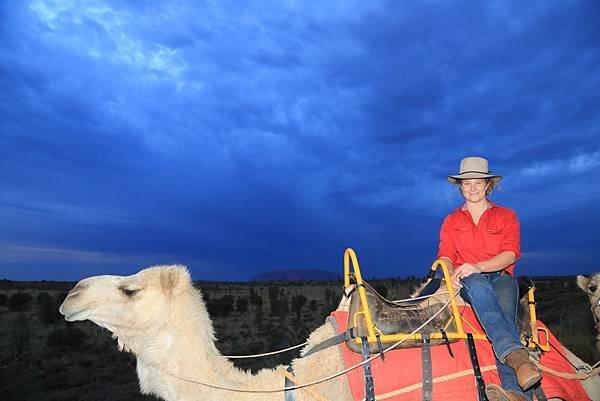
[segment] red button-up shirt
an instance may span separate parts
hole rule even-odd
[[[475,263],[488,260],[504,251],[513,251],[518,259],[520,255],[520,226],[515,212],[508,208],[498,206],[488,201],[490,206],[483,213],[476,226],[471,215],[465,206],[457,209],[446,217],[441,228],[438,258],[443,256],[449,258],[453,263],[457,267],[464,263]],[[515,265],[513,263],[505,269],[508,273],[513,274]]]

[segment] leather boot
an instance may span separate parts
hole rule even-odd
[[[528,399],[522,395],[514,392],[505,390],[499,386],[492,384],[487,384],[485,390],[488,401],[528,401]]]
[[[539,369],[536,364],[529,359],[529,354],[528,349],[522,348],[512,352],[506,356],[506,364],[515,370],[519,385],[523,390],[527,390],[538,382],[542,377],[542,373]]]

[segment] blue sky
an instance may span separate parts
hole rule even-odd
[[[365,276],[423,276],[436,255],[439,227],[445,215],[462,203],[458,191],[444,180],[446,175],[456,173],[462,156],[481,155],[489,158],[492,171],[506,178],[491,200],[514,209],[521,220],[523,254],[516,271],[528,275],[589,273],[600,270],[600,24],[600,4],[595,1],[550,1],[526,3],[514,1],[249,1],[217,2],[185,1],[38,1],[10,0],[0,2],[0,277],[18,280],[75,280],[95,274],[129,274],[151,264],[186,263],[197,280],[245,280],[260,271],[283,269],[321,269],[341,273],[344,248],[355,247]]]

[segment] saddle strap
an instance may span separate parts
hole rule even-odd
[[[305,357],[312,354],[335,345],[354,339],[357,335],[357,331],[356,327],[353,327],[338,335],[325,340],[322,342],[316,345],[305,353],[302,356]]]
[[[296,385],[295,384],[291,379],[289,376],[292,375],[293,377],[293,369],[291,365],[285,370],[291,375],[286,375],[285,378],[284,384],[284,388],[290,388],[292,389],[286,390],[285,389],[284,397],[284,401],[296,401],[296,394],[295,389],[292,388]]]
[[[479,401],[487,401],[487,398],[485,394],[485,385],[481,371],[476,351],[475,344],[473,337],[471,333],[467,333],[467,339],[466,339],[469,351],[471,361],[475,378]]]
[[[450,345],[449,337],[443,327],[440,327],[440,331],[442,335],[444,342],[445,346],[446,345],[449,355],[453,358],[454,358],[454,354]]]
[[[369,361],[363,364],[363,369],[365,385],[365,401],[375,401],[374,389],[374,385],[372,373],[371,362]],[[362,355],[363,361],[369,360],[370,355],[369,344],[366,337],[361,337],[362,351]]]
[[[422,365],[422,401],[432,401],[433,395],[433,385],[432,368],[432,364],[430,344],[429,338],[423,336],[422,339],[421,355]]]

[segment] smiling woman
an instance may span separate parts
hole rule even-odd
[[[533,396],[533,386],[541,380],[542,374],[538,367],[530,361],[528,351],[522,344],[516,323],[518,300],[518,284],[514,275],[515,262],[520,254],[520,232],[518,219],[512,210],[494,204],[486,198],[502,177],[491,173],[486,159],[479,157],[467,157],[461,161],[459,174],[446,177],[450,183],[458,185],[465,202],[445,219],[441,229],[438,258],[445,260],[453,272],[453,283],[461,289],[461,296],[470,303],[492,344],[502,385],[488,384],[485,391],[490,401],[531,401]]]

